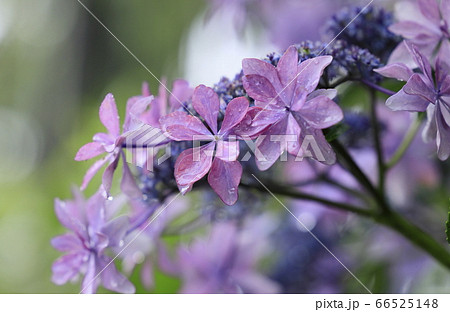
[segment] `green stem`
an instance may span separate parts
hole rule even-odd
[[[403,140],[398,148],[386,165],[386,169],[389,169],[393,167],[399,162],[406,152],[410,145],[414,139],[419,129],[422,122],[422,117],[423,116],[418,114],[408,130]]]

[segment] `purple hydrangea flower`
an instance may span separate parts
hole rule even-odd
[[[136,289],[123,275],[118,272],[110,257],[105,254],[106,249],[123,244],[122,240],[128,227],[128,217],[122,216],[111,220],[107,205],[111,202],[104,199],[99,191],[86,201],[79,192],[75,190],[74,194],[75,200],[68,201],[55,200],[55,212],[60,222],[72,232],[51,239],[54,249],[67,253],[55,261],[52,267],[53,275],[52,279],[54,283],[61,285],[77,278],[80,274],[85,275],[81,287],[83,293],[95,293],[100,283],[107,289],[123,293],[133,293]]]
[[[170,138],[176,141],[194,141],[198,140],[211,141],[208,144],[185,150],[179,155],[175,164],[175,176],[178,187],[183,194],[189,191],[194,183],[202,178],[209,172],[208,182],[224,203],[230,205],[236,203],[238,196],[238,187],[242,173],[242,168],[237,159],[239,152],[239,142],[229,140],[230,133],[236,125],[240,123],[247,112],[249,104],[245,97],[234,98],[227,106],[220,131],[218,128],[217,117],[219,113],[220,103],[218,95],[211,88],[201,85],[195,89],[192,100],[193,107],[206,122],[210,129],[204,125],[200,119],[185,112],[177,111],[165,116],[160,119],[161,127]]]
[[[96,162],[90,167],[85,176],[80,190],[84,190],[95,174],[106,164],[109,164],[103,174],[102,183],[105,191],[108,195],[112,184],[113,176],[118,164],[121,155],[125,156],[122,151],[122,144],[125,139],[125,135],[131,125],[131,120],[134,116],[135,108],[139,103],[140,106],[142,102],[147,103],[154,98],[150,96],[145,97],[139,101],[133,102],[133,105],[128,105],[127,110],[128,114],[123,127],[123,134],[120,133],[119,117],[116,104],[112,94],[107,94],[100,107],[99,115],[102,123],[107,130],[107,133],[98,133],[94,135],[93,142],[88,143],[81,147],[75,156],[75,160],[80,161],[87,160],[106,153],[106,156]],[[121,184],[121,188],[124,193],[132,197],[140,196],[140,192],[136,185],[126,160],[124,158],[123,165],[123,175]]]
[[[257,113],[252,123],[253,126],[269,126],[261,133],[265,136],[259,136],[256,142],[258,149],[264,157],[257,157],[256,161],[259,169],[264,170],[269,169],[286,149],[289,153],[297,156],[301,151],[301,144],[307,135],[313,136],[324,157],[324,163],[333,164],[336,159],[335,155],[322,132],[322,129],[327,128],[339,122],[343,117],[342,111],[337,104],[331,100],[336,94],[335,90],[315,90],[325,67],[332,62],[332,56],[321,56],[306,60],[298,65],[298,52],[295,46],[290,46],[278,62],[277,67],[258,59],[244,59],[242,64],[244,73],[243,81],[245,90],[255,101],[255,105],[264,109]],[[298,139],[287,142],[282,142],[283,138],[277,141],[273,140],[274,135],[281,135],[285,137],[294,136]]]
[[[422,136],[426,142],[436,138],[438,158],[445,161],[450,155],[450,64],[447,59],[450,55],[450,49],[441,49],[436,59],[435,66],[435,76],[432,75],[432,68],[426,56],[420,52],[416,46],[406,43],[407,46],[417,66],[421,72],[416,74],[408,67],[405,64],[399,63],[390,64],[375,71],[387,77],[399,79],[407,82],[399,92],[389,98],[385,104],[393,110],[413,111],[418,112],[427,111],[428,120]]]
[[[181,246],[177,249],[179,273],[183,281],[181,293],[279,293],[279,286],[255,269],[256,264],[267,252],[267,242],[266,237],[273,227],[270,219],[260,217],[255,219],[243,229],[239,230],[235,223],[229,222],[215,223],[208,239],[197,239],[190,247]]]
[[[405,1],[401,2],[397,5],[396,11],[399,22],[390,26],[389,30],[416,45],[423,54],[430,59],[438,47],[441,49],[448,49],[450,36],[450,0],[443,0],[439,2],[436,0],[418,0],[415,2],[409,2]],[[404,63],[410,66],[414,65],[404,41],[397,46],[391,55],[388,63]]]

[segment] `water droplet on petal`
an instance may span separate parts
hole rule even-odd
[[[107,198],[107,200],[112,201],[113,199],[113,198],[110,194]]]

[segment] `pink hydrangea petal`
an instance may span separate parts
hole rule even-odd
[[[172,94],[169,98],[169,100],[170,106],[172,111],[174,111],[183,106],[181,105],[186,102],[192,97],[193,93],[193,89],[189,87],[189,83],[185,80],[181,79],[178,79],[174,81],[173,85]]]
[[[146,97],[151,96],[151,94],[148,82],[144,81],[142,84],[141,90],[142,96]]]
[[[409,79],[414,73],[411,69],[404,64],[402,63],[395,63],[376,69],[374,69],[374,71],[385,77],[398,79],[399,80],[404,81],[408,81]]]
[[[109,94],[107,94],[100,107],[99,113],[100,119],[102,123],[112,136],[116,137],[120,135],[119,117],[116,104],[113,96],[110,92]]]
[[[406,94],[419,96],[431,103],[435,103],[435,95],[434,90],[430,88],[419,74],[414,74],[408,81],[403,88],[403,90]]]
[[[267,78],[259,75],[247,75],[243,77],[243,85],[246,91],[250,97],[257,101],[262,102],[262,106],[284,106],[282,101],[274,88]]]
[[[83,250],[83,246],[81,241],[79,237],[74,234],[71,233],[53,237],[51,243],[52,246],[59,251],[63,252],[74,251],[79,251]]]
[[[264,109],[261,107],[255,106],[249,108],[247,113],[239,124],[234,127],[231,133],[232,134],[236,135],[241,138],[253,138],[265,130],[267,127],[266,125],[262,126],[256,126],[252,123],[254,119]]]
[[[301,131],[299,141],[304,146],[300,150],[300,156],[305,155],[306,150],[312,153],[313,158],[328,165],[333,165],[336,161],[336,156],[333,150],[327,141],[322,131],[322,130],[310,127],[308,123],[304,120],[300,114],[293,113],[293,115],[300,127]],[[304,143],[307,135],[313,138],[315,143],[319,149],[321,155],[316,154],[312,146],[305,146]]]
[[[200,119],[185,112],[177,111],[164,116],[160,119],[161,129],[172,139],[178,141],[193,140],[195,136],[207,136],[212,137],[211,133],[200,120]]]
[[[292,136],[289,138],[294,138],[295,136],[295,140],[289,139],[287,143],[287,147],[288,153],[289,153],[293,155],[297,155],[299,151],[300,147],[300,143],[299,141],[300,137],[301,129],[297,122],[293,116],[292,114],[289,114],[286,133],[287,134]]]
[[[330,99],[334,99],[337,95],[337,90],[335,89],[317,89],[311,93],[306,97],[306,101],[312,100],[314,98],[320,96],[325,96],[329,98]]]
[[[425,111],[429,103],[430,102],[418,96],[406,94],[402,89],[392,96],[387,99],[386,104],[387,107],[394,111],[413,111],[411,112]]]
[[[242,61],[243,72],[245,76],[252,75],[256,75],[264,77],[268,80],[275,90],[281,90],[282,86],[279,78],[278,73],[275,67],[267,62],[263,61],[259,59],[251,58],[247,58]]]
[[[287,117],[280,120],[265,130],[263,134],[258,137],[255,144],[256,144],[257,150],[255,152],[256,163],[259,169],[262,171],[269,169],[276,161],[279,157],[284,151],[280,141],[275,141],[273,136],[286,134],[287,124],[288,119]]]
[[[208,182],[213,189],[218,195],[225,204],[229,205],[233,205],[237,201],[238,197],[238,187],[242,174],[242,168],[241,164],[237,161],[224,161],[216,157],[213,161],[210,172],[208,176]]]
[[[330,56],[319,56],[314,58],[310,59],[304,61],[298,65],[297,89],[302,90],[308,94],[315,90],[319,82],[325,68],[332,62],[333,58]]]
[[[225,161],[234,161],[238,158],[239,154],[239,141],[226,141],[221,140],[217,141],[217,146],[215,154],[215,157],[219,158]]]
[[[229,132],[234,127],[239,123],[240,123],[245,116],[248,110],[249,103],[246,97],[239,97],[235,98],[229,102],[226,109],[224,118],[219,134],[225,134]]]
[[[277,110],[267,109],[263,109],[257,113],[254,118],[252,124],[252,126],[256,127],[267,126],[271,125],[286,117],[288,113],[286,110]]]
[[[141,96],[129,99],[127,103],[125,120],[123,128],[125,133],[125,131],[133,130],[133,124],[136,124],[136,120],[139,120],[150,105],[154,99],[154,96],[140,97]]]
[[[84,176],[82,184],[80,188],[81,190],[85,190],[89,183],[92,179],[93,177],[99,170],[101,168],[106,164],[109,158],[109,156],[106,156],[106,157],[96,161],[88,170]]]
[[[75,157],[76,162],[77,161],[82,161],[90,159],[95,157],[105,152],[105,150],[102,144],[97,142],[90,142],[81,147],[78,151]]]
[[[293,96],[294,91],[296,86],[296,82],[298,59],[298,52],[296,46],[290,46],[283,55],[280,59],[277,65],[277,70],[279,78],[283,87],[282,90],[279,90],[281,96],[286,104],[289,104]]]
[[[112,185],[113,176],[118,164],[119,158],[118,156],[113,159],[113,160],[107,167],[102,177],[102,184],[105,190],[108,195]]]
[[[303,106],[298,112],[308,123],[308,124],[317,129],[324,129],[329,127],[339,122],[343,119],[343,113],[340,107],[334,102],[325,96],[318,96],[309,101],[305,102]]]
[[[219,111],[220,102],[218,96],[214,90],[210,88],[203,85],[200,85],[195,88],[192,99],[192,103],[194,108],[199,114],[207,123],[214,134],[217,134],[217,119]]]
[[[185,193],[189,187],[206,175],[210,169],[212,163],[213,153],[216,143],[212,142],[207,144],[200,147],[188,149],[183,151],[178,157],[175,164],[175,171],[174,173],[178,186],[182,188],[181,192]]]
[[[441,17],[440,15],[438,2],[435,0],[418,0],[418,5],[421,12],[425,17],[435,24],[439,24],[440,22]]]

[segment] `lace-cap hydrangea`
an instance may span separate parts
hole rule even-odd
[[[286,149],[292,155],[299,156],[304,154],[301,145],[307,135],[313,137],[323,157],[315,154],[315,158],[320,160],[327,164],[333,164],[336,160],[335,154],[322,133],[322,129],[327,128],[339,122],[343,117],[343,113],[339,106],[330,99],[336,96],[336,90],[315,90],[324,70],[332,61],[332,56],[320,56],[306,60],[298,64],[298,52],[295,46],[290,46],[281,58],[276,67],[262,60],[250,58],[244,59],[242,63],[244,74],[243,81],[245,90],[255,101],[255,105],[261,109],[254,117],[252,125],[256,127],[268,126],[257,139],[256,145],[261,155],[256,157],[257,166],[261,170],[265,170],[271,167]]]
[[[52,281],[59,285],[64,284],[77,278],[79,274],[85,274],[81,288],[83,293],[95,293],[100,283],[107,289],[123,293],[134,293],[135,288],[123,275],[118,272],[111,258],[105,254],[106,248],[119,247],[128,227],[128,216],[121,216],[111,220],[106,205],[111,202],[104,199],[100,191],[86,201],[78,191],[74,190],[74,200],[68,201],[55,200],[55,211],[60,223],[72,232],[53,238],[51,242],[54,248],[66,254],[55,261],[52,267],[53,274]]]
[[[391,64],[375,71],[386,77],[402,80],[407,82],[400,91],[392,96],[386,101],[386,105],[393,110],[420,112],[427,111],[428,120],[423,133],[423,138],[427,142],[436,138],[439,160],[446,160],[450,154],[450,62],[447,60],[450,55],[450,49],[441,49],[436,59],[435,66],[435,76],[432,75],[432,68],[426,56],[420,52],[416,46],[410,43],[405,43],[408,49],[421,72],[415,74],[407,65],[400,63]]]
[[[165,116],[160,119],[161,127],[170,138],[176,141],[209,141],[210,143],[185,150],[179,155],[175,164],[175,177],[180,191],[184,194],[190,190],[193,184],[202,178],[209,172],[208,182],[225,204],[232,205],[238,200],[238,187],[242,173],[242,167],[237,158],[239,154],[239,142],[235,140],[230,140],[230,133],[235,126],[240,123],[246,114],[249,106],[248,100],[244,97],[234,98],[227,106],[223,122],[219,131],[217,119],[219,113],[220,103],[218,95],[210,88],[200,84],[194,91],[192,102],[194,109],[205,121],[209,128],[204,125],[200,119],[185,112],[177,111]]]

